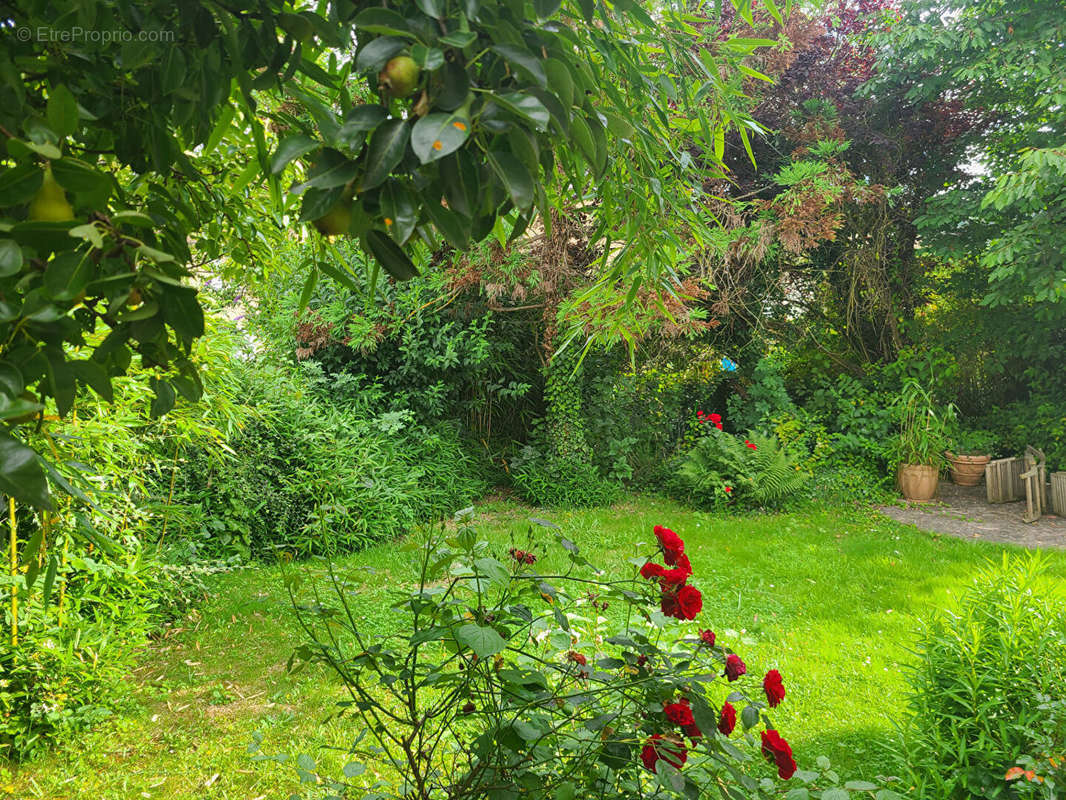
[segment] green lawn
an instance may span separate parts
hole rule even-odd
[[[784,674],[789,696],[774,718],[804,767],[824,753],[847,778],[872,777],[890,768],[883,748],[904,708],[902,669],[917,619],[957,594],[984,560],[1004,548],[932,536],[869,514],[832,508],[777,516],[723,517],[690,511],[661,499],[635,498],[608,510],[535,513],[562,526],[594,563],[622,570],[637,544],[647,547],[654,523],[668,524],[684,537],[705,603],[699,620],[742,654],[754,674],[776,666]],[[218,577],[214,595],[148,650],[133,679],[135,708],[11,775],[0,772],[0,796],[105,800],[133,798],[284,798],[300,789],[294,768],[285,762],[252,760],[247,746],[259,732],[265,754],[309,752],[322,764],[339,766],[344,760],[325,747],[343,746],[352,729],[346,721],[323,722],[341,695],[333,676],[317,670],[287,675],[284,664],[299,638],[278,568],[256,568]],[[368,568],[356,613],[383,631],[398,624],[388,602],[393,586],[413,580],[413,567],[386,544],[344,560],[345,566]],[[516,503],[493,503],[478,508],[489,539],[506,542],[532,512]],[[1053,574],[1066,578],[1066,553],[1053,553]]]

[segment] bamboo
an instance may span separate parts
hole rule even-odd
[[[13,579],[11,591],[11,639],[12,647],[18,647],[18,594],[17,579],[18,571],[17,548],[17,533],[16,506],[14,497],[9,497],[10,543],[10,573]]]

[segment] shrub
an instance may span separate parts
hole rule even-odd
[[[414,524],[470,502],[485,489],[474,459],[467,454],[453,425],[422,425],[410,411],[394,411],[375,416],[364,407],[331,403],[319,398],[313,382],[299,371],[283,365],[253,362],[243,377],[246,401],[257,409],[257,417],[227,443],[230,456],[222,461],[209,449],[192,452],[181,470],[174,500],[179,506],[180,536],[198,541],[201,554],[260,557],[281,549],[301,555],[355,550],[406,533]]]
[[[1062,688],[1066,685],[1066,594],[1041,577],[1047,565],[1043,556],[1004,556],[1002,562],[985,568],[955,606],[934,616],[921,631],[916,645],[918,661],[909,672],[911,714],[906,729],[906,768],[916,788],[916,797],[943,800],[1016,797],[1026,788],[1049,800],[1056,796],[1054,785],[1066,786],[1066,710]],[[1042,781],[1006,781],[1007,772],[1019,764],[1025,769],[1043,768]]]
[[[781,445],[775,437],[751,432],[744,438],[714,428],[679,460],[672,486],[678,497],[705,507],[719,507],[728,504],[737,507],[764,507],[778,504],[802,489],[809,476],[801,468],[802,455],[796,451]]]
[[[513,461],[511,472],[512,482],[519,495],[526,501],[536,506],[575,508],[603,506],[613,504],[621,495],[621,484],[603,477],[594,464],[576,457],[566,458],[544,454],[531,445],[526,445]]]
[[[381,636],[360,623],[348,604],[346,583],[360,578],[330,571],[337,607],[328,607],[313,583],[304,603],[301,579],[291,575],[289,584],[310,640],[296,651],[297,664],[322,661],[338,673],[352,697],[341,708],[359,718],[343,775],[320,775],[308,753],[296,759],[302,778],[337,796],[464,800],[564,800],[718,796],[756,798],[776,796],[782,780],[810,781],[810,790],[824,789],[819,773],[799,773],[789,744],[774,727],[771,710],[787,699],[786,682],[776,669],[758,673],[713,632],[698,625],[702,602],[681,537],[660,525],[653,530],[659,547],[641,546],[631,568],[607,572],[590,564],[571,540],[530,526],[521,544],[480,540],[462,511],[455,527],[431,532],[421,544],[416,584],[402,592],[394,607],[407,618],[408,635]],[[809,796],[807,788],[796,787],[791,796]],[[885,790],[877,797],[898,800],[898,795]],[[872,796],[873,783],[856,789]]]

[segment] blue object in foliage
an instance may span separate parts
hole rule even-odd
[[[721,361],[721,367],[723,371],[731,372],[736,371],[738,367],[737,363],[733,361],[727,357],[723,357]]]

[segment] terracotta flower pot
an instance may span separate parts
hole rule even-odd
[[[902,464],[899,469],[899,485],[904,498],[910,501],[929,501],[935,496],[938,485],[938,467],[926,465]]]
[[[950,463],[951,476],[954,483],[961,486],[975,486],[979,484],[985,472],[985,468],[991,457],[987,455],[955,455],[948,452],[947,456]]]

